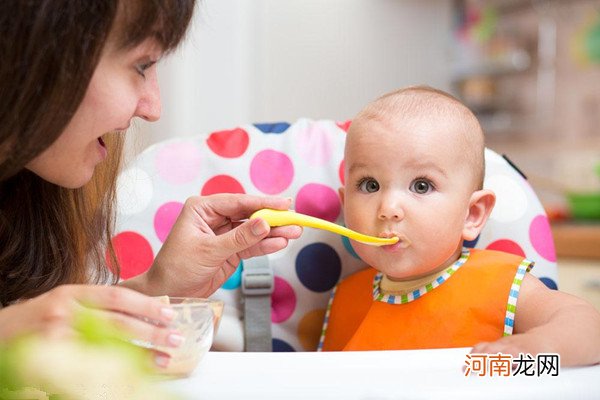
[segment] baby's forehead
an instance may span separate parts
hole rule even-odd
[[[377,113],[363,114],[354,119],[348,133],[347,142],[378,142],[384,145],[392,143],[399,143],[408,142],[415,145],[422,144],[426,146],[435,145],[442,143],[446,146],[452,147],[457,146],[468,146],[473,140],[477,141],[476,134],[473,134],[462,120],[457,120],[451,116],[444,116],[423,112],[418,114],[412,113]]]

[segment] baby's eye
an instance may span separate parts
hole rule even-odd
[[[378,191],[380,187],[378,182],[375,179],[369,178],[360,181],[358,185],[359,190],[365,192],[369,193],[373,193]]]
[[[424,179],[416,179],[411,185],[410,190],[418,194],[425,194],[432,190],[434,188],[433,187],[429,181]]]

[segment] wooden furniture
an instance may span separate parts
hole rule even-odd
[[[556,223],[552,224],[552,230],[555,242],[556,251],[559,258],[574,258],[593,259],[600,260],[600,223],[596,224],[590,223],[577,223],[566,222],[562,223]]]

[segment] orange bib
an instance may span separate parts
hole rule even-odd
[[[462,266],[438,286],[416,294],[414,300],[401,304],[390,304],[384,301],[374,300],[374,280],[378,271],[371,268],[360,271],[344,279],[336,289],[326,322],[322,347],[324,351],[347,350],[386,350],[469,347],[483,341],[493,341],[502,337],[505,331],[505,323],[509,324],[512,332],[512,321],[508,317],[507,309],[514,313],[520,283],[525,272],[531,268],[532,263],[516,255],[490,250],[470,250]]]

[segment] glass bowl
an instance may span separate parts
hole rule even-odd
[[[161,373],[168,375],[180,377],[187,376],[193,371],[210,348],[219,325],[223,311],[224,305],[223,301],[199,298],[168,297],[168,302],[174,310],[176,314],[169,327],[180,332],[185,339],[182,345],[176,348],[159,346],[155,346],[156,349],[170,355],[170,360],[166,368],[161,369]],[[167,303],[165,295],[162,300]]]

